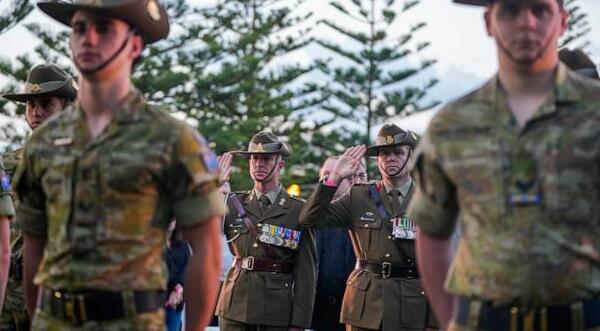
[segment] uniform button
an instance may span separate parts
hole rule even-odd
[[[257,225],[258,227],[262,227],[263,224],[262,223],[258,223]]]
[[[385,255],[386,259],[387,258],[391,257],[391,254],[387,253]]]
[[[391,239],[392,239],[392,236],[389,236],[386,238]]]
[[[289,284],[287,283],[286,283],[283,285],[287,288],[289,288]]]
[[[232,231],[235,233],[238,233],[238,230],[236,229]]]
[[[406,261],[408,262],[406,263],[410,263],[413,261],[409,258],[408,257]]]
[[[254,248],[258,248],[258,243],[255,243],[251,246]]]
[[[364,224],[364,227],[367,228],[369,227],[369,224]]]
[[[423,291],[421,291],[421,295],[425,296],[425,292]]]

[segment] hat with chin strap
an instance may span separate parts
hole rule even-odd
[[[251,140],[246,151],[234,151],[231,153],[237,154],[244,155],[248,156],[254,154],[280,154],[283,158],[287,157],[291,155],[291,147],[287,143],[280,140],[277,136],[270,132],[263,131],[254,135]]]
[[[76,98],[78,89],[76,82],[67,74],[61,69],[55,65],[40,64],[32,68],[29,73],[23,91],[19,93],[8,93],[1,96],[13,101],[26,103],[28,99],[35,98],[49,97],[51,96],[73,100]]]
[[[385,124],[378,132],[374,145],[367,147],[367,156],[377,156],[380,149],[386,147],[398,145],[408,145],[414,148],[418,142],[418,138],[417,134],[411,131],[405,131],[396,125],[394,124]]]
[[[149,44],[166,38],[169,32],[169,24],[168,15],[164,7],[159,4],[157,0],[75,0],[68,2],[61,0],[45,0],[37,3],[37,6],[45,13],[56,20],[70,27],[72,17],[76,11],[81,10],[89,11],[124,21],[137,29],[144,39],[145,43]]]

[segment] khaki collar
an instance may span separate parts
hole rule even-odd
[[[272,205],[273,205],[283,189],[283,187],[281,183],[279,183],[277,187],[274,189],[266,193],[263,193],[256,189],[253,189],[255,195],[257,199],[257,201],[262,197],[260,196],[266,195]]]
[[[413,180],[412,177],[409,177],[409,180],[402,184],[397,187],[387,187],[384,182],[384,185],[387,193],[389,194],[390,191],[396,189],[394,190],[399,190],[402,196],[402,198],[404,198],[408,195],[413,184]]]

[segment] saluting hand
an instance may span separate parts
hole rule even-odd
[[[343,179],[350,178],[353,176],[361,162],[362,158],[366,151],[366,145],[358,145],[349,148],[343,153],[337,161],[333,170],[331,178],[337,183],[339,184]]]
[[[231,171],[231,165],[233,157],[232,153],[227,152],[217,157],[219,168],[219,180],[221,184],[219,189],[222,195],[227,195],[231,192],[231,188],[229,183],[229,179]]]

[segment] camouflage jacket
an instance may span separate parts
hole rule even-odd
[[[532,307],[563,304],[600,295],[600,141],[598,135],[600,124],[600,85],[573,73],[561,64],[557,70],[555,86],[544,103],[523,127],[518,127],[496,77],[480,89],[448,105],[435,116],[417,150],[414,169],[419,185],[409,209],[409,216],[419,224],[421,230],[433,236],[448,238],[454,230],[457,220],[461,218],[463,235],[446,282],[447,290],[454,294],[491,301],[496,304],[511,304]]]
[[[8,280],[4,305],[0,314],[0,331],[5,327],[13,326],[28,320],[24,297],[24,291],[21,278],[15,278],[13,274]],[[23,249],[23,241],[22,232],[11,223],[10,241],[11,251],[11,265],[17,265],[22,267]],[[20,158],[21,148],[14,151],[6,153],[2,156],[4,163],[6,174],[12,179]],[[16,207],[18,202],[14,201]]]
[[[168,223],[174,216],[180,226],[188,226],[224,212],[224,205],[217,190],[217,161],[201,136],[184,123],[174,119],[165,112],[148,105],[138,91],[132,91],[120,107],[114,110],[112,121],[99,136],[91,140],[83,111],[78,105],[53,116],[35,131],[23,149],[23,159],[15,173],[14,188],[18,196],[17,225],[25,232],[47,237],[44,254],[34,282],[53,289],[145,290],[166,288],[166,268],[161,258]]]
[[[12,190],[11,186],[10,179],[6,172],[2,156],[0,156],[0,216],[7,216],[11,217],[15,215],[15,211],[12,200]]]

